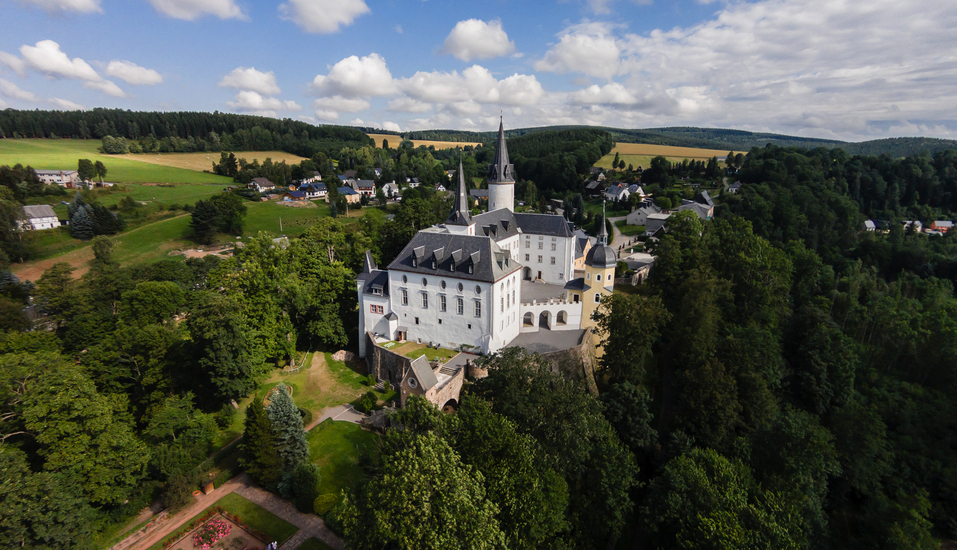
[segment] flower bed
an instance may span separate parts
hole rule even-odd
[[[242,525],[241,520],[238,516],[232,515],[221,507],[216,507],[188,524],[175,536],[170,538],[163,544],[162,548],[168,550],[210,550],[216,548],[244,550],[260,550],[266,547],[267,536],[249,527]]]

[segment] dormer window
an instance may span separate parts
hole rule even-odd
[[[469,274],[473,274],[474,272],[474,266],[470,264],[469,267],[469,271],[468,269]]]
[[[412,267],[417,267],[417,260],[415,256],[413,254],[412,261]]]
[[[436,261],[433,257],[432,264],[432,269],[436,269]]]

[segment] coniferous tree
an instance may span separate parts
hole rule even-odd
[[[95,234],[95,223],[89,214],[87,207],[78,207],[75,213],[71,217],[71,235],[75,238],[83,240],[88,240],[93,238]]]
[[[298,464],[306,460],[309,455],[302,418],[288,389],[284,384],[280,384],[271,398],[266,410],[272,425],[277,449],[286,471],[293,471]]]
[[[213,202],[200,200],[195,205],[191,217],[190,226],[194,232],[194,239],[198,242],[204,244],[210,244],[220,224],[220,215],[219,210]]]
[[[274,486],[279,480],[281,476],[282,460],[278,452],[272,426],[264,407],[259,400],[254,400],[247,409],[245,423],[244,438],[241,451],[240,465],[259,483],[268,487]]]

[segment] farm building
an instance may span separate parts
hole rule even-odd
[[[30,205],[23,208],[24,219],[18,222],[21,230],[25,231],[50,229],[60,227],[59,219],[50,205]]]

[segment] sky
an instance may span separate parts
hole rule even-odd
[[[397,131],[428,129],[494,130],[502,116],[507,128],[572,124],[635,128],[682,126],[730,128],[852,141],[899,136],[957,137],[957,11],[947,0],[35,0],[0,0],[0,108],[71,110],[103,107],[142,110],[219,111],[298,119],[317,124],[368,126]]]

